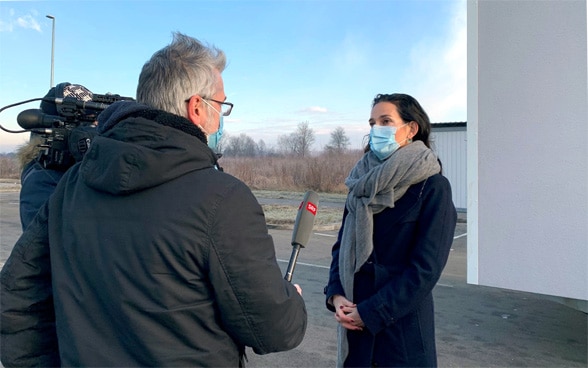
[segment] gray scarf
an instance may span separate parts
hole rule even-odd
[[[383,163],[371,152],[367,152],[351,171],[345,183],[349,190],[346,202],[348,213],[344,225],[339,256],[339,270],[341,283],[347,299],[353,300],[353,285],[354,275],[367,260],[373,250],[373,215],[381,212],[386,208],[393,208],[395,202],[403,196],[411,185],[418,183],[435,174],[440,173],[440,166],[436,155],[421,141],[416,141],[399,149]],[[346,329],[338,325],[338,367],[342,367],[348,352],[348,346]]]

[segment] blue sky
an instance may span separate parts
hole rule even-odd
[[[293,132],[300,122],[307,121],[316,134],[315,151],[328,143],[332,131],[337,127],[343,127],[354,148],[360,148],[362,139],[369,131],[368,121],[371,101],[377,93],[409,93],[419,100],[434,122],[466,121],[466,0],[375,0],[359,1],[343,0],[287,1],[283,0],[167,1],[0,1],[0,107],[32,98],[43,97],[50,88],[51,66],[52,20],[45,15],[55,16],[54,84],[65,82],[82,84],[95,93],[104,94],[108,92],[133,97],[141,67],[150,56],[172,40],[172,32],[178,31],[223,49],[227,54],[228,66],[223,75],[227,100],[235,104],[232,114],[225,119],[225,131],[228,136],[245,133],[256,141],[263,139],[267,146],[275,146],[278,136]],[[20,130],[15,118],[21,110],[39,107],[37,102],[8,109],[0,113],[0,124],[8,129]],[[0,152],[10,152],[28,139],[28,134],[11,134],[0,131]]]

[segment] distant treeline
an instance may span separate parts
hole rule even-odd
[[[0,178],[9,179],[16,179],[20,178],[20,174],[21,168],[17,159],[15,153],[2,153],[0,156]]]
[[[341,151],[325,151],[319,154],[308,155],[304,156],[292,155],[246,157],[222,156],[219,162],[224,171],[238,178],[244,182],[251,188],[255,190],[275,190],[298,191],[303,192],[309,190],[326,193],[347,193],[344,181],[350,171],[362,154],[359,150],[343,150]],[[19,179],[21,168],[14,154],[0,154],[0,178]]]
[[[362,155],[361,150],[349,150],[350,141],[343,127],[337,127],[331,132],[328,144],[318,153],[312,149],[315,142],[315,133],[308,121],[300,122],[294,132],[278,136],[277,147],[267,146],[263,140],[256,142],[249,136],[243,133],[236,135],[224,134],[219,143],[218,149],[222,154],[220,164],[226,172],[231,174],[242,180],[253,189],[260,190],[278,190],[301,191],[311,190],[328,193],[346,193],[344,181],[350,170]],[[0,178],[19,178],[21,169],[15,154],[0,154]]]

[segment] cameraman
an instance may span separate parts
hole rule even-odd
[[[20,219],[23,232],[36,214],[39,209],[46,201],[53,192],[64,172],[59,170],[45,169],[38,160],[38,156],[41,151],[40,146],[44,140],[40,137],[32,134],[29,142],[18,149],[17,154],[20,163],[23,168],[21,174],[20,209]]]
[[[292,349],[301,343],[306,330],[307,316],[300,288],[284,280],[277,262],[272,238],[268,232],[262,208],[251,191],[244,183],[220,169],[214,149],[223,126],[223,117],[229,115],[233,105],[226,100],[222,76],[226,63],[225,53],[177,32],[171,44],[156,52],[142,68],[137,88],[137,102],[125,101],[115,102],[99,115],[99,132],[82,162],[68,170],[49,199],[17,242],[1,273],[1,313],[2,361],[3,365],[56,366],[160,366],[211,367],[244,366],[246,345],[260,355]]]
[[[41,207],[53,192],[57,184],[68,168],[81,159],[81,154],[78,150],[76,137],[82,136],[88,138],[95,134],[95,124],[89,123],[85,120],[94,120],[96,113],[92,111],[82,111],[85,115],[79,126],[74,128],[71,135],[72,150],[69,149],[69,142],[65,142],[67,149],[63,152],[53,152],[54,147],[47,147],[47,135],[32,132],[29,142],[18,149],[17,154],[20,163],[23,168],[21,173],[20,212],[21,226],[24,231]],[[50,89],[44,98],[72,98],[78,101],[91,102],[93,94],[84,86],[64,82]],[[43,113],[52,116],[61,116],[59,109],[55,102],[42,101],[40,108]],[[63,158],[60,163],[50,162],[52,156],[57,155]]]

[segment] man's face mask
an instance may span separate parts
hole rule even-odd
[[[206,132],[208,135],[207,139],[208,143],[208,146],[212,149],[216,151],[216,149],[221,138],[223,133],[224,123],[223,114],[220,112],[204,99],[202,101],[205,103],[216,112],[218,113],[219,117],[219,128],[216,133],[210,134]]]

